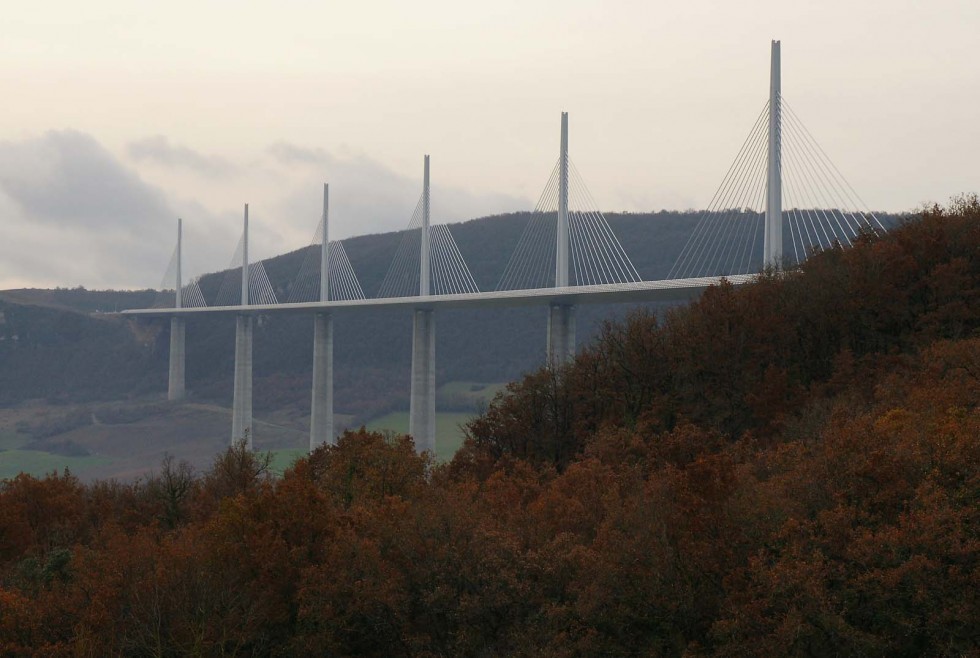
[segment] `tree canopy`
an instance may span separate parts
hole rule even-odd
[[[851,248],[816,253],[799,271],[764,273],[753,285],[713,287],[697,302],[659,317],[644,312],[612,323],[566,369],[540,370],[510,385],[468,429],[466,445],[449,465],[415,453],[411,438],[359,431],[345,433],[334,447],[321,447],[277,478],[262,457],[234,445],[200,476],[171,458],[148,480],[83,485],[67,472],[38,479],[24,475],[0,484],[0,653],[7,655],[218,655],[517,656],[974,655],[978,652],[980,511],[980,202],[968,196],[883,236],[865,235]]]

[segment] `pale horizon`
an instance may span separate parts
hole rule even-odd
[[[0,119],[0,287],[157,288],[171,254],[176,217],[184,217],[188,276],[227,267],[239,237],[242,205],[249,202],[255,258],[263,258],[308,245],[318,222],[322,182],[331,187],[331,238],[403,229],[419,196],[423,154],[432,155],[433,222],[451,222],[532,208],[557,158],[559,115],[570,112],[570,155],[604,212],[702,209],[707,205],[768,96],[770,40],[782,41],[782,94],[871,209],[906,212],[978,189],[980,134],[975,116],[980,84],[972,50],[980,20],[977,2],[830,2],[816,5],[758,0],[737,5],[713,2],[501,2],[478,8],[448,2],[374,3],[346,6],[290,1],[250,5],[178,2],[150,10],[121,1],[11,7],[0,30],[0,85],[6,100]]]

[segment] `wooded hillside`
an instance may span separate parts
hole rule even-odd
[[[61,402],[84,402],[165,392],[170,323],[164,320],[129,321],[102,315],[91,320],[74,317],[71,311],[104,312],[152,306],[157,295],[154,291],[94,291],[75,289],[3,291],[0,295],[0,310],[9,309],[7,326],[0,326],[0,407],[35,398]],[[341,413],[352,414],[362,422],[393,409],[406,409],[411,349],[411,315],[406,312],[366,311],[342,315],[335,323],[336,409]],[[511,381],[544,362],[546,313],[541,307],[440,312],[437,319],[437,381]],[[278,317],[262,319],[254,330],[254,406],[259,413],[289,405],[308,410],[312,355],[312,319],[304,316]],[[606,215],[642,278],[651,280],[665,277],[697,223],[700,214],[692,211]],[[194,317],[187,320],[187,385],[193,399],[224,405],[231,405],[234,323],[227,318]],[[451,226],[454,237],[481,290],[494,289],[529,219],[525,212],[473,220]],[[343,243],[366,294],[375,295],[404,233],[357,236]],[[265,260],[270,280],[280,299],[285,300],[307,252],[314,246]],[[581,306],[577,314],[579,344],[583,344],[598,331],[604,318],[621,317],[633,307],[626,305]],[[200,283],[206,297],[213,301],[226,276],[239,277],[233,272],[220,272],[204,276]],[[896,225],[898,217],[879,214],[886,226]],[[37,347],[30,351],[15,348],[28,343]],[[2,341],[5,335],[17,335],[19,341]]]
[[[7,323],[0,328],[0,407],[36,398],[59,402],[86,402],[165,392],[170,323],[164,320],[128,321],[103,314],[129,308],[149,307],[161,300],[155,291],[95,291],[65,288],[53,290],[21,290],[0,292],[0,311],[6,310]],[[411,348],[411,318],[410,313],[367,311],[344,315],[335,322],[336,409],[365,420],[391,409],[406,408]],[[536,368],[544,360],[546,315],[542,308],[449,311],[439,314],[437,336],[437,380],[506,382]],[[259,413],[288,404],[308,409],[312,358],[312,318],[280,316],[261,320],[255,328],[254,405]],[[194,399],[230,406],[233,365],[234,323],[227,318],[194,317],[187,321],[187,385]],[[610,214],[609,221],[625,245],[641,275],[647,278],[664,277],[696,224],[697,213]],[[529,218],[525,212],[453,224],[453,234],[481,289],[493,290]],[[367,295],[375,295],[404,233],[396,232],[355,237],[345,241],[345,248]],[[265,260],[266,269],[279,298],[285,300],[306,254],[313,246]],[[578,315],[580,341],[584,343],[604,319],[629,309],[621,306],[582,307]],[[200,283],[206,297],[213,301],[225,278],[241,276],[231,271],[205,275]],[[74,311],[104,313],[90,319],[78,316]],[[472,344],[484,345],[484,350],[471,350]]]
[[[511,385],[469,429],[468,443],[452,463],[437,467],[415,452],[409,438],[356,432],[300,461],[281,478],[269,477],[263,457],[232,448],[200,476],[170,459],[146,482],[82,485],[68,474],[17,478],[0,485],[0,651],[5,655],[167,655],[570,656],[977,655],[980,607],[980,203],[972,196],[884,236],[864,238],[855,248],[822,252],[797,272],[764,274],[753,286],[713,288],[694,304],[655,317],[646,312],[606,325],[598,339],[564,371],[538,371]]]

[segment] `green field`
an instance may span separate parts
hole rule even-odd
[[[276,474],[281,476],[286,470],[294,464],[296,460],[309,454],[307,450],[303,449],[284,449],[280,450],[274,450],[270,451],[272,455],[272,460],[269,468]]]
[[[460,426],[473,418],[473,414],[469,413],[449,412],[436,412],[436,459],[440,462],[449,461],[461,445],[464,437]],[[395,412],[373,419],[367,424],[366,429],[374,431],[380,431],[387,430],[403,434],[408,432],[409,420],[409,412]]]
[[[112,461],[105,458],[92,456],[78,457],[71,457],[36,451],[15,449],[0,452],[0,479],[7,479],[15,477],[22,472],[37,476],[42,476],[55,470],[62,471],[67,468],[76,473],[81,470],[94,466],[106,464]]]
[[[20,422],[37,425],[70,413],[75,409],[38,405],[3,410],[0,414],[0,479],[11,478],[22,472],[40,476],[67,468],[84,480],[115,477],[126,479],[138,478],[157,470],[163,449],[190,464],[201,474],[210,468],[215,456],[226,447],[228,410],[211,404],[187,403],[179,405],[157,405],[133,422],[115,423],[98,422],[69,430],[55,437],[55,443],[69,441],[89,452],[90,456],[69,456],[25,448],[42,446],[32,442],[28,432],[18,431]],[[464,434],[460,426],[471,420],[506,385],[497,383],[455,381],[444,384],[437,389],[437,406],[448,410],[436,413],[436,461],[450,461],[462,443]],[[257,451],[261,454],[268,450],[272,452],[271,470],[280,475],[300,457],[306,455],[307,431],[299,428],[307,421],[292,410],[285,410],[264,420],[256,420]],[[408,433],[408,412],[395,412],[372,419],[367,425],[368,430]],[[337,414],[341,426],[350,424],[354,418]],[[141,408],[148,404],[145,400],[132,404]]]
[[[488,404],[496,394],[506,388],[506,383],[490,383],[463,381],[453,381],[440,386],[437,391],[437,399],[444,400],[456,399],[463,400],[475,404]]]
[[[436,419],[436,457],[439,462],[449,461],[461,445],[464,437],[460,426],[473,418],[473,413],[439,412]],[[389,431],[401,434],[408,433],[409,416],[408,412],[395,412],[372,420],[365,427],[371,431]],[[272,460],[270,467],[273,472],[281,476],[298,458],[308,455],[305,449],[282,449],[280,450],[271,450]]]
[[[451,403],[457,409],[471,407],[473,411],[444,411],[436,413],[436,459],[440,462],[450,461],[462,443],[465,436],[461,426],[473,419],[479,410],[489,404],[497,393],[505,389],[507,383],[493,383],[462,381],[453,381],[442,385],[437,390],[437,406]],[[366,429],[374,431],[382,431],[386,430],[398,433],[408,433],[409,425],[409,412],[394,412],[373,419],[367,423]]]
[[[21,449],[29,442],[29,438],[9,427],[0,428],[0,479],[12,478],[23,472],[37,477],[56,471],[62,471],[66,468],[76,473],[92,466],[109,463],[109,458],[91,456],[77,457],[59,455],[41,451]]]

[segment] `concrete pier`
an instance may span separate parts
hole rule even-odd
[[[778,268],[782,265],[782,200],[781,153],[781,76],[780,41],[771,41],[771,64],[767,176],[767,202],[765,216],[764,247],[764,266],[772,266]]]
[[[174,317],[171,321],[169,363],[168,400],[174,401],[185,399],[185,322],[182,318]],[[178,218],[177,223],[176,267],[175,276],[175,308],[182,309],[182,219]]]
[[[569,214],[568,201],[569,197],[568,114],[563,111],[561,118],[557,231],[555,287],[562,288],[570,285]],[[559,367],[571,361],[575,353],[575,307],[571,305],[560,305],[552,304],[549,308],[547,339],[547,358],[549,367]]]
[[[569,283],[570,264],[569,241],[569,209],[568,205],[569,193],[568,189],[569,173],[568,140],[568,112],[561,112],[561,129],[559,167],[559,188],[557,216],[556,269],[555,287],[567,287]]]
[[[236,332],[232,424],[232,443],[246,438],[248,450],[253,448],[252,399],[252,389],[253,321],[251,315],[237,315],[236,320]],[[241,303],[242,308],[248,306],[250,301],[249,288],[248,227],[248,204],[244,205]]]
[[[251,316],[239,315],[236,320],[235,366],[234,377],[234,390],[232,418],[232,442],[247,438],[247,447],[252,450],[253,444],[252,417],[252,357],[253,325]]]
[[[559,367],[568,363],[575,357],[575,305],[551,305],[549,309],[547,350],[549,367]]]
[[[435,451],[435,324],[433,311],[429,309],[415,309],[413,316],[413,341],[410,405],[409,434],[413,437],[417,452]],[[420,260],[420,298],[430,297],[430,287],[430,156],[424,155]]]
[[[323,443],[334,445],[335,441],[333,406],[333,321],[330,313],[317,313],[314,317],[314,332],[311,415],[310,428],[310,444],[309,448],[311,452]],[[322,224],[320,252],[320,278],[319,301],[329,301],[329,186],[325,183],[323,187]]]
[[[414,310],[409,434],[414,438],[417,452],[435,451],[435,324],[433,310]]]
[[[327,313],[317,313],[314,318],[313,370],[310,441],[310,452],[324,443],[334,446],[336,435],[334,429],[333,398],[333,325],[332,316]]]
[[[185,320],[175,317],[171,318],[170,331],[169,369],[168,392],[168,400],[174,401],[185,399]]]

